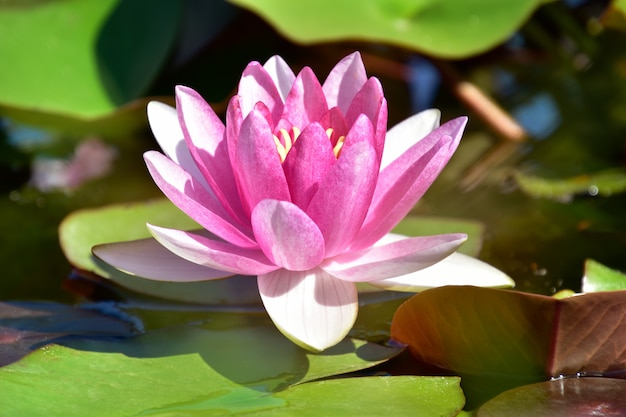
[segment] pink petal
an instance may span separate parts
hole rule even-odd
[[[180,123],[189,149],[200,170],[218,199],[235,218],[244,219],[243,212],[234,179],[226,142],[224,138],[224,125],[207,102],[196,91],[179,85],[176,89],[177,105]]]
[[[263,66],[274,82],[277,88],[283,102],[285,102],[287,96],[296,78],[292,70],[280,56],[276,55],[270,58]]]
[[[288,120],[295,126],[302,130],[310,123],[314,121],[318,121],[328,109],[325,96],[321,86],[319,82],[310,68],[305,67],[298,75],[285,101],[282,117]]]
[[[371,285],[388,290],[396,291],[417,292],[431,288],[449,285],[467,285],[496,288],[514,288],[515,282],[501,271],[490,265],[475,258],[456,252],[442,260],[424,269],[411,273],[388,279],[370,282]]]
[[[261,112],[253,110],[243,122],[240,129],[239,138],[235,152],[234,168],[240,185],[240,191],[245,199],[246,209],[250,212],[261,200],[270,199],[290,201],[289,190],[273,136],[267,121]]]
[[[302,208],[306,208],[314,195],[319,188],[319,184],[336,161],[331,142],[322,126],[316,122],[307,126],[302,132],[287,155],[283,164],[283,168],[289,187],[292,202]]]
[[[230,160],[235,162],[235,155],[239,138],[240,131],[243,120],[240,97],[236,95],[230,99],[226,112],[226,141]]]
[[[332,256],[341,251],[348,245],[361,227],[371,201],[378,174],[377,155],[371,143],[373,133],[371,124],[367,118],[363,116],[357,122],[346,138],[346,143],[352,142],[352,146],[344,146],[338,159],[321,182],[318,192],[314,195],[309,207],[305,210],[322,231],[325,239],[327,256]],[[369,135],[371,139],[359,141],[350,137],[356,133],[360,134]]]
[[[263,200],[254,208],[251,219],[257,242],[265,254],[274,264],[291,271],[299,271],[311,269],[319,264],[325,256],[324,239],[317,225],[297,206],[287,201]]]
[[[241,98],[238,96],[234,96],[229,102],[226,114],[226,141],[228,150],[228,154],[231,161],[235,161],[236,157],[236,151],[238,146],[241,127],[244,120],[241,108]],[[252,109],[260,113],[270,127],[270,131],[274,131],[274,123],[270,111],[264,103],[258,101]]]
[[[283,112],[283,100],[274,81],[268,72],[257,62],[252,62],[244,69],[238,88],[238,94],[240,98],[242,114],[244,118],[252,111],[257,103],[261,102],[265,104],[271,112],[273,120],[278,120]]]
[[[338,343],[348,334],[356,319],[358,307],[356,286],[352,283],[336,279],[318,268],[309,271],[293,272],[282,269],[258,276],[258,285],[262,300],[269,315],[280,331],[297,344],[307,349],[315,351],[321,351]]]
[[[410,273],[430,266],[440,261],[455,251],[468,237],[464,234],[447,234],[445,235],[425,236],[410,238],[358,251],[341,254],[324,262],[322,268],[330,274],[340,279],[357,282],[382,280]]]
[[[362,115],[366,115],[372,122],[375,127],[375,144],[378,154],[382,156],[387,122],[387,108],[381,84],[376,78],[370,78],[356,95],[344,117],[349,127]]]
[[[393,161],[406,152],[417,142],[425,137],[434,130],[439,127],[441,112],[437,109],[429,109],[416,114],[404,120],[389,130],[386,135],[383,157],[381,163],[381,171],[389,165]]]
[[[226,211],[213,194],[206,190],[202,184],[179,166],[160,153],[153,151],[149,151],[144,154],[144,158],[149,171],[156,184],[171,201],[185,213],[205,228],[209,230],[228,242],[241,247],[254,248],[258,247],[252,236],[252,230],[238,225]]]
[[[204,180],[203,176],[192,157],[186,144],[182,130],[178,120],[178,116],[175,108],[160,102],[152,101],[148,103],[147,110],[148,120],[154,136],[163,152],[173,161],[203,183],[208,188],[208,183]]]
[[[352,249],[363,248],[370,246],[391,230],[415,205],[446,165],[459,143],[467,118],[461,117],[447,123],[434,131],[418,142],[381,172],[368,214],[361,230],[353,243]]]
[[[375,122],[375,134],[377,149],[381,159],[384,152],[385,143],[387,132],[387,127],[388,113],[387,102],[385,98],[383,98],[380,107],[379,111],[378,116]]]
[[[337,107],[345,114],[348,110],[349,106],[357,92],[360,90],[367,80],[366,72],[360,55],[357,51],[344,58],[332,69],[323,85],[323,90],[327,100],[329,107]]]
[[[94,256],[125,273],[157,281],[169,281],[188,282],[203,281],[228,277],[233,275],[231,273],[202,266],[188,261],[176,255],[160,244],[154,238],[98,245],[91,248]]]
[[[234,246],[226,242],[215,240],[211,234],[205,231],[191,232],[164,228],[148,224],[148,229],[157,241],[170,251],[190,262],[211,268],[236,274],[249,275],[255,275],[267,273],[276,270],[277,266],[270,262],[260,249],[246,249]]]

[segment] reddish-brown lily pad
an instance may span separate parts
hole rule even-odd
[[[521,416],[548,417],[624,416],[626,412],[626,381],[618,379],[602,378],[567,378],[524,386],[507,391],[494,398],[477,410],[476,417],[517,417]]]
[[[522,381],[540,381],[552,376],[583,374],[622,376],[626,375],[626,291],[599,292],[558,299],[551,297],[505,290],[460,286],[428,290],[414,296],[399,307],[392,322],[391,333],[392,338],[407,345],[414,356],[422,362],[465,375],[515,379]]]

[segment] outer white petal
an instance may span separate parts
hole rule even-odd
[[[296,77],[291,69],[281,56],[275,55],[270,58],[263,66],[263,67],[274,81],[283,102],[284,103],[288,94],[291,89]]]
[[[186,282],[203,281],[232,276],[234,274],[192,263],[176,255],[160,244],[153,238],[99,245],[92,248],[94,256],[121,271],[133,275],[159,281],[169,281]]]
[[[388,290],[411,292],[418,292],[426,289],[448,285],[470,285],[483,287],[506,288],[515,286],[514,281],[503,272],[492,266],[475,258],[459,253],[454,253],[441,261],[427,268],[403,276],[377,281],[370,281],[369,284]]]
[[[404,120],[390,129],[387,133],[384,146],[380,169],[381,171],[402,154],[433,130],[439,127],[441,112],[437,109],[428,109],[414,115]]]
[[[154,136],[166,156],[179,165],[201,182],[206,189],[212,192],[206,181],[198,168],[189,151],[179,122],[177,112],[175,108],[163,103],[155,101],[148,102],[147,110],[148,120]]]
[[[278,329],[287,337],[295,343],[307,349],[315,351],[321,351],[338,343],[348,334],[356,319],[358,307],[356,284],[336,279],[319,269],[297,272],[282,269],[267,274],[259,275],[258,280],[259,291],[266,310]]]

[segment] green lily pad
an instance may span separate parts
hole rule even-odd
[[[62,118],[73,118],[87,120],[101,118],[113,112],[121,105],[140,97],[154,79],[173,44],[180,15],[180,1],[162,1],[70,0],[66,1],[3,2],[0,6],[0,25],[2,32],[0,39],[0,54],[7,65],[0,66],[0,77],[3,87],[0,92],[0,110],[7,110],[14,116],[32,111]],[[144,13],[149,8],[150,14]]]
[[[294,2],[286,0],[229,0],[235,4],[255,12],[268,21],[281,33],[292,40],[305,44],[352,40],[390,43],[439,57],[454,58],[465,57],[485,51],[508,39],[513,33],[544,0],[518,0],[503,2],[492,0],[461,2],[454,0],[411,0],[407,1],[389,0],[379,0],[360,3],[325,0]]]
[[[192,229],[200,227],[196,223],[183,213],[167,199],[158,199],[147,202],[110,205],[94,209],[86,209],[73,212],[64,219],[59,227],[59,233],[60,243],[65,255],[72,265],[78,268],[97,273],[106,277],[107,273],[99,268],[91,255],[91,247],[97,244],[138,239],[151,237],[145,223],[157,224],[164,227],[183,229]]]
[[[219,321],[211,322],[209,328],[175,327],[154,331],[123,341],[108,341],[80,340],[67,342],[74,348],[51,345],[42,348],[18,362],[0,369],[0,408],[5,416],[123,416],[139,414],[156,415],[167,412],[202,411],[242,413],[289,405],[287,398],[267,394],[311,380],[370,367],[390,358],[401,350],[348,339],[323,354],[309,354],[288,341],[271,324],[257,325],[243,318],[239,326],[225,326]],[[446,382],[456,399],[462,398],[456,379]],[[432,386],[444,394],[443,381]],[[386,385],[383,381],[380,388],[384,390]]]
[[[517,173],[515,178],[521,190],[534,197],[551,199],[559,201],[568,202],[576,195],[587,195],[594,196],[598,195],[606,197],[626,191],[626,171],[622,170],[608,170],[588,175],[583,175],[562,179],[549,179]]]
[[[585,273],[583,278],[582,291],[583,293],[587,293],[605,291],[609,291],[626,290],[626,275],[616,270],[607,267],[591,259],[587,259],[585,263]]]
[[[408,415],[418,417],[443,416],[456,416],[463,406],[465,401],[457,379],[453,377],[429,377],[399,376],[397,377],[376,377],[340,379],[321,381],[302,385],[277,393],[273,397],[284,400],[286,404],[284,407],[267,409],[257,413],[258,417],[299,416],[303,417],[361,415]]]

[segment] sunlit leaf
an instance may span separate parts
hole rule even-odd
[[[477,410],[476,417],[508,417],[531,416],[570,417],[605,416],[617,416],[622,415],[626,409],[626,381],[617,379],[585,377],[587,378],[569,378],[528,385],[507,391],[489,401]]]
[[[593,260],[589,259],[585,261],[585,270],[582,287],[582,292],[587,293],[603,291],[613,291],[626,289],[626,275],[620,272],[607,267]]]
[[[59,227],[59,239],[64,253],[71,264],[79,268],[96,272],[105,273],[98,270],[91,256],[91,247],[97,244],[146,238],[150,236],[145,223],[149,222],[167,227],[187,229],[199,227],[196,223],[183,213],[167,199],[160,199],[146,202],[112,205],[98,208],[75,211],[65,218]]]
[[[489,0],[462,2],[454,0],[423,1],[417,0],[406,1],[388,0],[369,1],[357,4],[348,1],[340,2],[329,0],[294,2],[283,0],[230,0],[235,4],[253,11],[266,19],[284,35],[297,42],[306,44],[350,40],[381,42],[393,44],[441,57],[463,57],[485,51],[508,39],[513,33],[544,0],[519,0],[504,2]]]
[[[264,410],[255,415],[260,417],[283,416],[318,416],[341,417],[349,415],[392,415],[399,416],[408,415],[418,417],[445,416],[456,416],[464,404],[464,397],[457,378],[405,376],[401,377],[376,377],[337,379],[304,384],[275,394],[274,397],[285,401],[285,407]]]
[[[177,327],[148,332],[144,335],[122,341],[81,340],[68,342],[73,348],[50,345],[7,367],[0,369],[0,408],[5,416],[125,416],[143,413],[149,415],[186,410],[241,413],[286,406],[287,402],[280,397],[266,394],[306,381],[370,367],[396,355],[400,350],[348,339],[322,355],[308,353],[286,340],[271,324],[258,325],[244,319],[240,326],[212,324],[212,328]],[[451,379],[430,385],[457,400],[462,399],[457,380]],[[450,386],[450,392],[443,389],[444,384]],[[388,385],[383,380],[380,389]]]
[[[626,171],[622,170],[608,170],[592,174],[576,176],[576,177],[561,179],[549,179],[531,176],[520,173],[515,174],[515,178],[521,190],[534,197],[553,199],[558,201],[569,202],[576,195],[580,194],[594,196],[598,195],[606,197],[626,191]]]
[[[562,299],[519,292],[473,287],[443,287],[422,292],[401,305],[393,319],[391,331],[392,338],[407,345],[414,356],[420,361],[467,376],[498,380],[496,391],[534,381],[541,381],[551,376],[568,375],[583,372],[601,374],[623,372],[626,365],[626,292],[621,291],[585,294]]]

